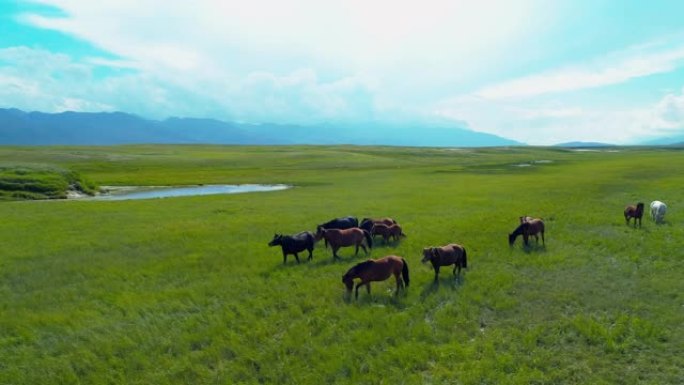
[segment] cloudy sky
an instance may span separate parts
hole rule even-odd
[[[654,137],[684,135],[684,1],[520,0],[465,1],[453,0],[243,0],[32,0],[0,1],[0,106],[42,111],[126,111],[150,118],[174,116],[209,117],[233,121],[309,124],[371,122],[398,122],[451,124],[535,144],[550,144],[573,140],[598,141],[626,144]]]

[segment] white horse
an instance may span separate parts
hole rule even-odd
[[[659,201],[655,200],[657,201],[653,201],[650,205],[650,209],[651,219],[658,223],[663,221],[667,208],[667,207],[663,202]]]

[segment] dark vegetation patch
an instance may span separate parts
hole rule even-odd
[[[69,190],[85,194],[92,195],[96,192],[97,186],[82,176],[77,172],[51,166],[35,165],[16,165],[12,166],[0,166],[0,200],[24,200],[47,199],[65,199]]]

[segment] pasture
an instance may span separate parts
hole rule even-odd
[[[124,146],[120,147],[0,147],[0,165],[36,165],[69,170],[98,185],[168,185],[230,183],[288,183],[295,188],[277,192],[129,201],[25,201],[0,203],[0,384],[253,384],[679,384],[684,378],[684,172],[684,150],[637,148],[590,152],[540,148],[454,149],[355,147]],[[274,234],[316,230],[316,225],[346,215],[396,218],[407,236],[396,242],[376,242],[371,258],[394,254],[407,259],[411,277],[409,290],[394,298],[395,279],[373,283],[370,297],[362,288],[358,300],[344,298],[342,275],[353,265],[366,259],[362,251],[354,258],[352,248],[341,248],[339,261],[318,242],[311,261],[282,263],[280,248],[267,246]],[[468,266],[455,281],[446,267],[435,285],[432,265],[420,263],[423,247],[461,243],[468,251]],[[525,215],[544,218],[546,246],[523,247],[520,239],[510,248],[507,236]],[[646,214],[641,229],[624,224],[624,205],[657,200],[669,205],[665,222],[656,226]]]

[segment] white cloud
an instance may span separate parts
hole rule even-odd
[[[589,62],[531,75],[488,86],[473,93],[480,97],[490,99],[506,99],[537,96],[545,94],[566,92],[599,87],[623,83],[632,79],[672,71],[684,63],[684,45],[657,52],[648,52],[643,49],[652,48],[651,44],[614,53]]]
[[[212,94],[213,98],[220,97],[220,87],[230,90],[248,86],[253,73],[270,73],[274,78],[285,80],[302,71],[315,72],[319,86],[316,92],[321,99],[328,100],[326,111],[320,118],[327,118],[333,110],[348,111],[346,107],[359,104],[352,100],[340,101],[340,84],[361,78],[366,91],[369,84],[379,85],[372,90],[375,105],[388,105],[408,95],[420,95],[434,85],[460,81],[499,63],[497,59],[513,48],[511,42],[524,40],[533,24],[540,28],[553,21],[554,15],[538,0],[522,0],[514,3],[504,0],[488,0],[479,2],[438,0],[378,1],[261,0],[243,1],[208,0],[186,1],[128,0],[33,0],[63,10],[63,16],[47,16],[35,13],[22,14],[19,19],[32,26],[59,31],[76,37],[114,55],[117,59],[94,59],[89,64],[136,69],[150,78],[193,92]],[[224,109],[245,115],[234,101],[223,95]],[[311,83],[301,82],[302,93],[311,94]],[[237,104],[245,107],[246,101],[242,97]],[[252,110],[265,101],[256,100]],[[250,116],[250,120],[261,120],[260,116]],[[311,111],[296,114],[310,116]]]
[[[684,133],[684,88],[679,92],[668,93],[652,103],[637,107],[628,106],[606,107],[594,105],[569,105],[553,100],[548,101],[543,98],[500,101],[471,97],[462,97],[443,102],[432,113],[450,119],[466,119],[474,129],[516,139],[530,144],[547,145],[571,141],[595,141],[619,144],[633,144],[643,140]]]

